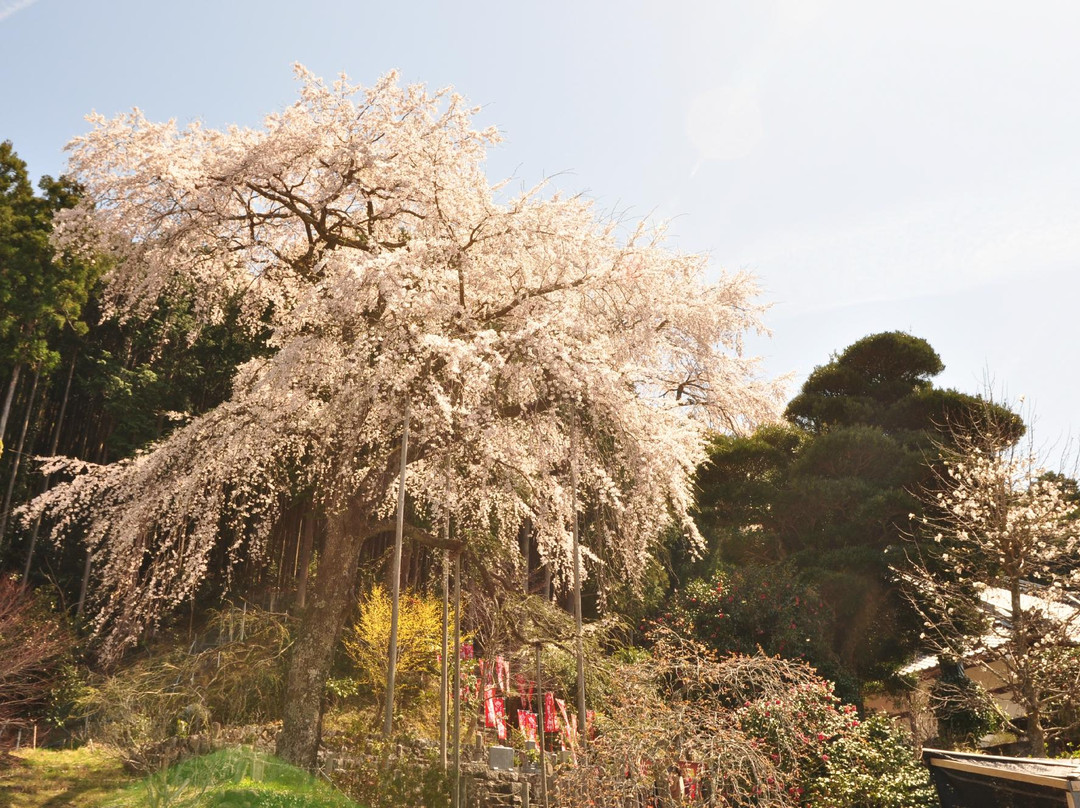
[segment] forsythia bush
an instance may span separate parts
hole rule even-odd
[[[402,593],[400,601],[396,682],[398,687],[416,692],[424,674],[438,673],[438,655],[441,644],[441,603],[438,599],[407,591]],[[357,620],[347,631],[343,642],[346,652],[355,665],[361,682],[377,694],[384,693],[388,663],[388,652],[391,622],[391,598],[382,585],[375,585],[367,596],[361,600]]]

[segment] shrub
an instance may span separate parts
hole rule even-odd
[[[853,706],[842,704],[829,683],[804,663],[759,654],[718,656],[701,645],[661,627],[652,632],[653,646],[650,660],[622,665],[619,671],[620,691],[597,718],[598,735],[589,747],[589,765],[562,770],[558,783],[559,799],[567,806],[622,805],[633,801],[688,797],[687,772],[697,774],[696,792],[702,806],[829,806],[837,808],[879,805],[914,808],[933,804],[928,775],[902,737],[879,719],[862,724]]]
[[[400,597],[396,678],[397,695],[403,701],[417,698],[423,690],[423,676],[439,673],[438,654],[441,647],[441,600],[406,590]],[[359,681],[379,697],[385,692],[391,619],[391,598],[382,585],[375,585],[360,603],[357,621],[347,629],[343,642],[347,654],[355,665]]]
[[[941,677],[931,685],[930,696],[933,712],[938,722],[939,732],[943,741],[950,746],[957,745],[965,746],[972,745],[982,736],[1000,730],[1006,723],[993,699],[984,689],[965,674],[960,663],[953,659],[942,658],[940,663]]]
[[[938,805],[938,799],[927,770],[913,753],[910,741],[888,717],[877,715],[862,722],[830,743],[824,761],[824,773],[812,780],[807,790],[807,803],[815,808],[928,808]]]
[[[802,659],[817,665],[835,662],[828,645],[832,616],[816,591],[800,581],[794,568],[788,564],[766,567],[749,566],[715,573],[710,579],[693,579],[680,594],[673,598],[662,622],[678,633],[693,637],[708,647],[719,651],[752,654],[760,647],[766,654],[776,654],[792,659]]]
[[[229,608],[213,615],[205,635],[191,647],[203,646],[199,651],[176,647],[137,660],[112,675],[97,677],[82,693],[78,706],[97,737],[117,747],[129,765],[138,770],[153,769],[160,763],[163,743],[207,731],[213,722],[224,724],[269,722],[279,718],[283,693],[285,656],[290,643],[288,627],[280,616],[257,609]]]
[[[23,725],[37,712],[45,707],[51,690],[59,679],[65,655],[74,645],[73,636],[66,624],[38,594],[23,591],[18,581],[10,577],[0,577],[0,725]]]

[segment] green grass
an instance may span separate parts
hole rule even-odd
[[[23,750],[0,762],[0,808],[103,808],[117,791],[133,779],[124,771],[118,759],[101,748],[84,747],[76,750]]]
[[[286,764],[270,756],[243,748],[234,748],[187,760],[165,771],[149,776],[127,788],[105,805],[126,808],[360,808],[326,782],[318,780],[302,770]]]
[[[38,750],[22,753],[11,759],[11,765],[0,770],[0,808],[361,808],[330,785],[274,758],[245,748],[227,749],[182,762],[168,769],[133,782],[132,777],[124,772],[118,760],[99,747],[96,751],[87,748],[71,751]]]

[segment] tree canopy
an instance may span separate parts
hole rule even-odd
[[[989,413],[1006,436],[1015,440],[1024,430],[1016,414],[974,396],[935,387],[932,380],[945,366],[926,340],[901,332],[883,332],[860,339],[814,370],[785,410],[786,425],[769,425],[748,436],[716,436],[710,448],[710,462],[698,472],[701,529],[714,545],[711,564],[698,564],[693,573],[709,578],[715,565],[737,565],[740,579],[768,581],[771,573],[753,573],[758,566],[772,571],[773,583],[793,586],[790,575],[802,583],[793,590],[803,603],[822,601],[828,642],[806,647],[813,662],[842,683],[881,678],[907,654],[915,640],[916,622],[891,579],[886,548],[899,545],[911,527],[910,514],[922,512],[916,492],[933,477],[939,442],[965,433]],[[744,638],[776,652],[787,631]],[[762,625],[772,623],[761,613]]]
[[[239,368],[230,398],[135,458],[104,467],[68,465],[75,478],[45,495],[34,507],[56,518],[59,531],[85,530],[104,587],[98,623],[106,654],[116,654],[165,611],[194,593],[216,547],[226,546],[229,559],[261,556],[274,521],[290,501],[308,496],[329,518],[312,609],[305,613],[305,630],[320,650],[300,644],[296,653],[328,658],[364,539],[385,529],[404,422],[412,422],[407,484],[415,513],[452,515],[458,535],[493,534],[506,546],[516,546],[518,526],[529,519],[542,557],[564,578],[570,575],[571,466],[599,515],[588,552],[636,579],[645,567],[649,546],[673,519],[695,544],[701,541],[690,515],[693,470],[704,457],[705,428],[745,429],[774,414],[778,391],[742,353],[741,335],[760,326],[754,281],[742,273],[703,283],[704,258],[674,253],[662,246],[662,234],[640,226],[622,241],[585,199],[531,191],[502,203],[481,170],[486,148],[498,136],[470,128],[470,111],[455,94],[398,86],[392,74],[368,89],[322,82],[300,69],[302,99],[255,130],[153,124],[137,113],[105,121],[72,143],[72,171],[86,189],[85,202],[61,219],[57,242],[71,251],[108,254],[107,309],[127,317],[147,316],[163,297],[190,300],[196,316],[211,324],[234,302],[249,329],[271,329],[271,353]]]
[[[81,315],[98,270],[93,258],[80,262],[62,252],[58,254],[50,243],[53,212],[74,206],[80,189],[69,179],[45,176],[40,180],[41,197],[34,193],[25,164],[16,154],[10,140],[0,143],[0,303],[0,357],[7,362],[52,366],[59,357],[49,344],[49,337],[65,324],[84,330]]]

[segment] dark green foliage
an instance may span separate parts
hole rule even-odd
[[[936,457],[939,446],[966,428],[992,420],[1000,434],[1019,437],[1024,425],[1014,413],[975,397],[934,387],[931,378],[943,369],[940,357],[926,341],[898,331],[862,338],[813,372],[786,410],[787,424],[765,426],[747,437],[716,436],[710,449],[710,462],[699,471],[699,524],[711,547],[707,558],[693,563],[673,552],[675,579],[709,578],[723,564],[734,565],[759,584],[770,582],[770,571],[806,596],[822,600],[821,646],[809,658],[842,683],[884,678],[912,647],[917,623],[892,581],[886,549],[900,544],[922,509],[915,494],[935,479],[926,462]],[[755,642],[770,620],[758,614],[758,623],[726,638],[736,649]],[[762,646],[775,653],[786,653],[768,641]]]
[[[828,364],[815,369],[804,384],[801,393],[790,402],[785,413],[786,419],[809,431],[820,432],[836,425],[866,424],[890,431],[902,427],[905,419],[901,417],[910,406],[896,406],[918,392],[931,388],[930,379],[945,369],[939,356],[926,341],[901,332],[887,332],[866,337],[851,345]]]
[[[951,747],[973,745],[981,736],[998,731],[1005,725],[1005,721],[991,696],[980,686],[966,675],[961,664],[954,659],[942,658],[940,664],[941,673],[930,689],[931,706],[937,719],[942,740]]]
[[[791,564],[768,566],[736,566],[717,571],[709,579],[694,579],[672,599],[659,621],[676,632],[693,636],[707,647],[716,651],[752,654],[760,650],[768,654],[807,661],[830,679],[841,673],[830,643],[834,622],[832,611],[815,590],[800,580],[798,570]]]
[[[10,140],[0,144],[0,361],[13,365],[23,363],[49,369],[58,361],[58,354],[50,345],[50,338],[66,324],[78,331],[85,330],[80,318],[91,288],[101,269],[99,265],[55,253],[49,242],[53,212],[74,205],[79,189],[66,178],[43,177],[39,185],[44,195],[35,195],[29,180],[25,163],[17,157]]]
[[[227,311],[222,323],[202,327],[195,321],[189,302],[162,300],[152,316],[145,321],[120,323],[93,317],[94,324],[79,348],[81,352],[76,381],[76,395],[97,410],[103,436],[98,444],[103,460],[114,461],[166,436],[173,427],[216,406],[230,395],[233,372],[239,364],[265,352],[265,334],[251,335],[237,325],[235,309]]]
[[[932,378],[945,370],[940,358],[927,341],[902,332],[885,332],[868,336],[854,343],[826,364],[815,369],[785,410],[785,419],[811,433],[822,433],[836,428],[860,425],[872,427],[917,450],[928,448],[927,436],[947,438],[949,431],[962,431],[976,419],[992,418],[1010,443],[1023,435],[1024,427],[1018,416],[1001,407],[955,391],[934,388]]]

